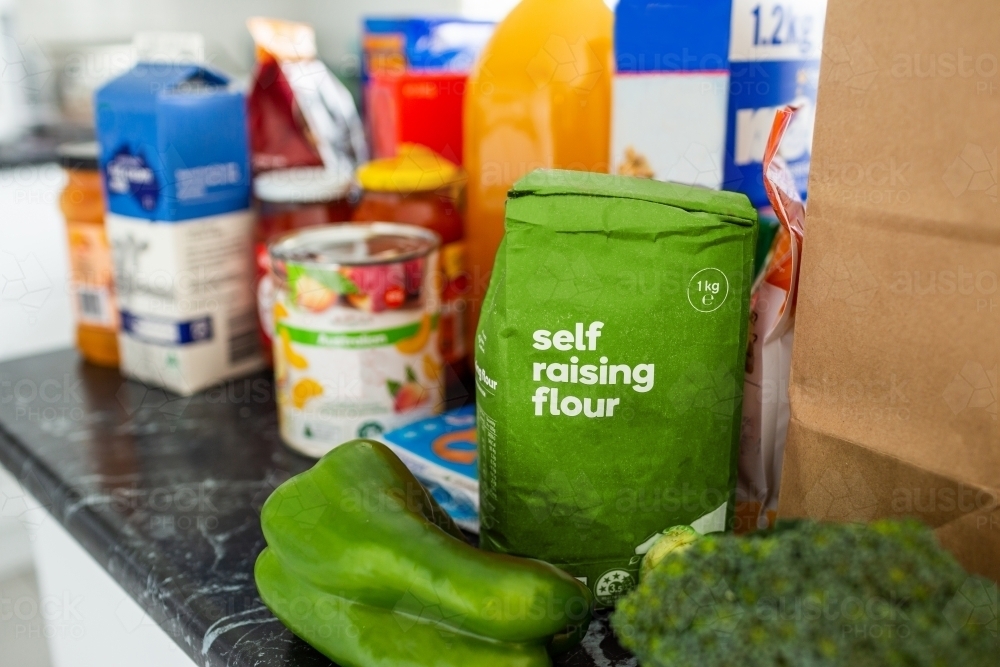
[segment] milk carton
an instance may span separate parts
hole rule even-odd
[[[621,0],[616,8],[612,159],[615,172],[745,193],[756,207],[767,205],[760,165],[776,110],[789,103],[801,106],[781,145],[781,154],[788,164],[804,196],[808,174],[826,0],[673,0],[669,3],[650,0]]]
[[[122,373],[185,395],[223,380],[254,370],[262,365],[256,337],[251,244],[253,217],[249,208],[250,177],[244,95],[230,88],[228,78],[204,66],[144,62],[104,86],[96,94],[96,127],[100,148],[100,165],[107,201],[107,229],[115,266],[115,281],[122,321],[119,339]]]

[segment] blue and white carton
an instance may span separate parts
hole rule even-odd
[[[616,9],[615,40],[616,71],[613,89],[612,154],[613,171],[745,193],[756,207],[768,205],[762,177],[762,158],[776,110],[790,103],[801,106],[779,149],[804,197],[808,175],[826,0],[621,0]]]
[[[460,527],[473,532],[479,532],[479,492],[475,405],[470,405],[415,422],[381,435],[379,439],[387,444]]]
[[[99,159],[107,203],[107,230],[115,268],[115,285],[121,311],[120,352],[122,373],[185,395],[263,366],[257,337],[251,244],[254,220],[249,200],[251,182],[244,94],[230,86],[226,76],[198,64],[142,63],[102,87],[95,95],[96,128],[100,149]]]

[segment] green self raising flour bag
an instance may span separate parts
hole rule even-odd
[[[580,172],[539,170],[517,181],[507,200],[505,238],[499,248],[475,343],[481,510],[481,544],[485,549],[544,559],[585,580],[600,605],[608,605],[636,584],[640,559],[662,530],[685,523],[704,533],[727,529],[732,518],[750,293],[757,228],[756,213],[745,196],[640,179]]]

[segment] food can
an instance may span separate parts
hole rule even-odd
[[[439,411],[443,403],[443,366],[437,338],[440,303],[435,270],[440,242],[436,233],[415,226],[385,223],[306,229],[277,239],[270,247],[271,275],[275,287],[273,355],[281,436],[290,447],[316,458],[354,437],[373,437]]]

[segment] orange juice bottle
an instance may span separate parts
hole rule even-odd
[[[612,70],[612,13],[602,0],[524,0],[501,22],[481,54],[468,80],[464,104],[464,165],[468,172],[466,234],[470,279],[470,315],[468,349],[472,348],[481,302],[487,288],[495,253],[504,232],[504,207],[507,191],[518,178],[539,167],[606,172],[608,168]]]
[[[77,327],[77,346],[82,356],[90,362],[104,366],[117,367],[119,363],[117,336],[119,317],[114,296],[112,259],[104,222],[105,209],[97,158],[97,144],[92,143],[66,144],[59,147],[60,162],[67,173],[67,184],[60,196],[60,207],[66,220],[70,263],[70,286],[75,308]]]

